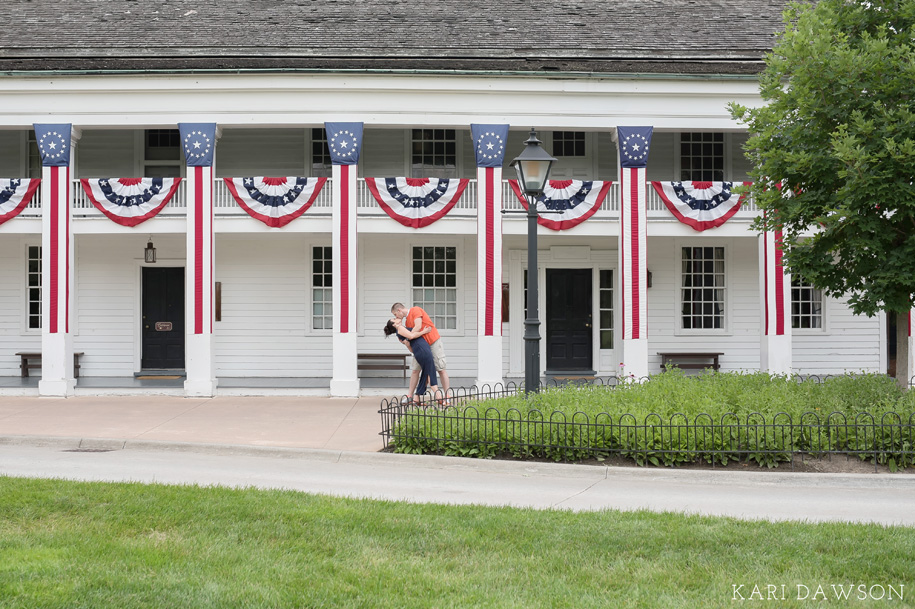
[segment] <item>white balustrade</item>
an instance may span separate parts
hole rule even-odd
[[[222,178],[215,178],[213,189],[214,210],[217,216],[244,216],[245,212],[237,203]],[[72,180],[72,210],[75,217],[89,217],[101,215],[88,198],[78,178]],[[478,180],[471,179],[462,195],[449,214],[453,216],[476,216]],[[385,214],[366,185],[364,178],[357,178],[357,206],[360,215],[371,216]],[[594,217],[601,218],[612,218],[618,216],[620,204],[620,189],[618,181],[614,181],[602,206]],[[166,216],[180,216],[186,214],[186,180],[182,180],[175,195],[160,213]],[[328,179],[312,206],[313,213],[329,213],[332,206],[332,182]],[[661,216],[668,212],[663,201],[649,182],[646,186],[647,196],[647,210],[653,216]],[[524,208],[507,180],[502,180],[503,209],[520,210]],[[41,202],[40,188],[22,214],[26,216],[40,215]],[[748,198],[737,215],[745,217],[755,215],[758,210],[752,198]]]

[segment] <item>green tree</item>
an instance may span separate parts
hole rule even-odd
[[[754,166],[752,194],[763,212],[755,225],[758,230],[782,230],[787,268],[833,297],[847,297],[854,312],[871,316],[882,310],[907,315],[912,308],[915,291],[915,93],[915,0],[825,0],[791,3],[784,13],[785,31],[779,35],[760,78],[760,94],[766,105],[753,108],[731,104],[732,117],[748,125],[750,136],[745,149]],[[897,379],[904,377],[907,358],[906,317],[899,317]]]

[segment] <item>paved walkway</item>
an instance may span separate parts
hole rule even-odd
[[[132,396],[128,397],[80,397],[70,398],[0,397],[0,436],[43,436],[224,444],[346,450],[375,452],[383,448],[380,432],[379,398],[251,397],[187,398],[167,396]]]
[[[445,503],[503,505],[581,510],[615,509],[645,509],[776,520],[852,521],[915,526],[915,475],[831,474],[670,470],[653,468],[619,468],[543,463],[494,461],[381,453],[379,399],[301,398],[282,397],[258,398],[87,397],[83,398],[0,398],[0,475],[117,481],[212,484],[291,489],[344,496]]]

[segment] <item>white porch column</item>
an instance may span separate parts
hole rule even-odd
[[[332,162],[332,178],[333,182],[332,207],[333,311],[333,374],[330,385],[331,396],[350,397],[359,395],[360,384],[357,372],[357,257],[358,253],[357,212],[357,183],[358,161],[361,148],[363,123],[326,123],[327,140]]]
[[[619,148],[620,182],[620,226],[619,255],[620,293],[621,361],[624,365],[625,374],[641,379],[649,375],[648,359],[647,310],[647,195],[646,182],[647,162],[653,127],[617,127],[617,135]]]
[[[42,180],[41,185],[42,209],[42,375],[39,384],[39,395],[65,397],[72,396],[75,391],[73,352],[73,339],[70,327],[71,309],[73,301],[74,269],[73,257],[74,243],[71,221],[70,183],[74,160],[72,149],[80,134],[71,124],[34,124],[36,138],[42,161]]]
[[[762,233],[759,237],[761,319],[760,370],[771,374],[790,375],[792,371],[791,289],[791,277],[782,264],[782,231]]]
[[[209,397],[215,395],[217,383],[213,353],[213,286],[214,243],[213,220],[213,162],[217,136],[215,123],[180,123],[179,128],[187,164],[187,206],[185,318],[186,336],[185,357],[186,379],[184,387],[186,397]]]
[[[477,372],[475,383],[478,387],[487,384],[492,386],[503,382],[502,305],[501,291],[502,271],[502,168],[509,125],[474,125],[470,129],[476,157],[478,197],[477,207]]]

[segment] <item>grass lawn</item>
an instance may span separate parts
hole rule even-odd
[[[872,525],[769,523],[639,512],[579,513],[502,508],[456,507],[328,498],[294,492],[33,480],[0,477],[0,608],[269,607],[604,607],[689,608],[750,606],[785,607],[915,607],[915,529]],[[832,585],[865,585],[875,596],[884,590],[882,601],[856,600],[836,601]],[[767,596],[766,585],[776,585],[777,603],[750,598],[755,585]],[[811,598],[821,585],[829,600],[798,600],[798,585],[807,586]],[[894,601],[885,597],[893,585]]]

